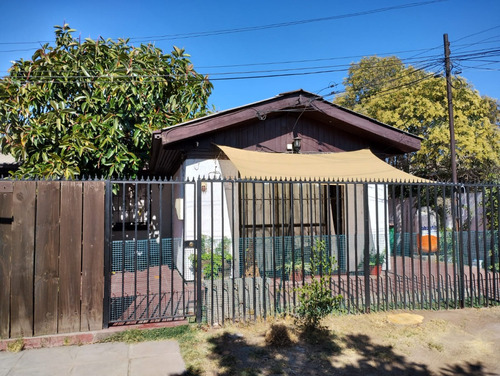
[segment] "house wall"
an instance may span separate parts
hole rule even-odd
[[[214,145],[223,145],[248,150],[271,152],[287,152],[287,144],[292,143],[294,137],[301,137],[301,152],[305,153],[353,151],[368,148],[377,151],[379,144],[347,131],[345,124],[337,120],[326,123],[308,116],[307,113],[299,117],[300,113],[294,112],[267,117],[263,120],[254,120],[227,129],[223,132],[219,132],[190,139],[188,143],[179,143],[178,148],[187,150],[190,156],[197,156],[204,153],[211,153],[213,158],[221,152]]]
[[[196,219],[197,213],[201,211],[201,235],[218,242],[224,238],[237,246],[238,234],[233,234],[232,223],[238,224],[237,212],[233,215],[237,216],[233,222],[232,199],[231,195],[236,195],[234,201],[237,206],[237,190],[233,190],[230,185],[217,181],[222,175],[222,167],[227,175],[236,172],[229,165],[229,161],[220,161],[216,159],[188,158],[184,162],[175,177],[182,181],[192,181],[200,179],[215,179],[201,182],[201,208],[195,208],[197,197],[196,184],[189,184],[184,186],[184,191],[179,193],[179,197],[183,197],[184,213],[183,218],[174,217],[173,228],[174,239],[179,239],[174,246],[176,265],[184,265],[183,273],[186,279],[193,279],[194,276],[191,259],[196,249],[187,245],[190,240],[196,240],[198,232]],[[237,257],[237,251],[234,256]]]
[[[349,255],[349,270],[353,271],[357,269],[363,257],[365,238],[365,225],[364,188],[364,184],[348,185],[345,202],[346,218],[346,227],[347,248]],[[387,191],[386,185],[382,184],[367,184],[368,208],[369,230],[369,243],[370,253],[376,253],[385,254],[386,248],[388,253],[387,256],[390,256],[390,251],[387,246],[387,241],[386,237],[388,232],[389,226]],[[390,268],[390,257],[387,257],[382,269]]]
[[[345,200],[345,220],[346,249],[348,256],[348,271],[355,271],[363,258],[364,230],[364,218],[363,195],[363,185],[349,185],[346,187]]]
[[[391,251],[388,245],[389,223],[387,185],[383,184],[368,184],[368,202],[370,225],[370,234],[371,238],[370,243],[372,248],[370,252],[375,253],[384,254],[386,257],[382,268],[390,270]]]

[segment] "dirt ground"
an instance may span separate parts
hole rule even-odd
[[[285,325],[291,342],[284,345],[271,345],[265,340],[273,337],[269,331],[273,321],[248,324],[237,324],[217,329],[206,329],[205,338],[200,342],[196,351],[197,359],[189,359],[189,353],[183,354],[192,374],[221,375],[441,375],[500,375],[500,306],[491,308],[431,311],[400,311],[329,317],[323,321],[324,329],[305,333],[295,326],[292,318],[273,322]]]

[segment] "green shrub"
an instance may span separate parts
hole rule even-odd
[[[203,279],[220,278],[222,275],[222,271],[225,267],[229,267],[232,260],[232,256],[230,252],[231,240],[225,236],[223,240],[212,240],[210,236],[203,235],[201,240],[202,256],[201,254]],[[193,267],[196,269],[196,254],[190,255],[190,259],[193,263]],[[212,245],[214,246],[213,255],[211,251]]]
[[[326,243],[319,240],[313,248],[311,256],[311,271],[321,271],[323,274],[318,277],[314,277],[302,286],[296,289],[299,303],[296,311],[299,322],[307,328],[316,328],[319,326],[321,319],[339,309],[343,298],[341,295],[333,296],[330,288],[332,281],[332,276],[337,262],[333,256],[328,256],[326,249]]]

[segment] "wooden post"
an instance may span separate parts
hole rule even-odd
[[[35,336],[57,333],[57,315],[59,283],[59,242],[60,182],[54,181],[40,181],[37,185],[38,194],[36,208],[35,261],[34,300],[34,334]]]
[[[11,276],[11,260],[12,238],[12,216],[13,182],[1,182],[0,185],[0,338],[9,338],[10,326],[10,302],[11,286],[10,282]]]
[[[81,315],[81,331],[87,331],[102,329],[103,323],[104,274],[104,211],[105,181],[90,181],[84,183],[83,220],[82,269],[82,292]]]
[[[36,183],[32,181],[15,181],[14,188],[12,206],[12,212],[14,219],[12,226],[12,235],[11,260],[12,270],[17,271],[11,275],[11,331],[10,336],[14,338],[33,335],[33,281],[35,236],[35,214],[36,192]]]
[[[59,288],[58,315],[58,331],[59,333],[80,331],[80,314],[81,274],[82,230],[83,207],[82,204],[83,182],[75,182],[65,181],[61,183],[61,188],[60,237]]]

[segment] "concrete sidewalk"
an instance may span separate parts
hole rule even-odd
[[[78,346],[67,346],[26,350],[16,353],[0,351],[0,376],[16,376],[35,375],[39,376],[96,375],[116,376],[181,375],[185,372],[185,364],[180,354],[179,345],[175,340],[143,342],[134,344],[118,343],[103,343]]]

